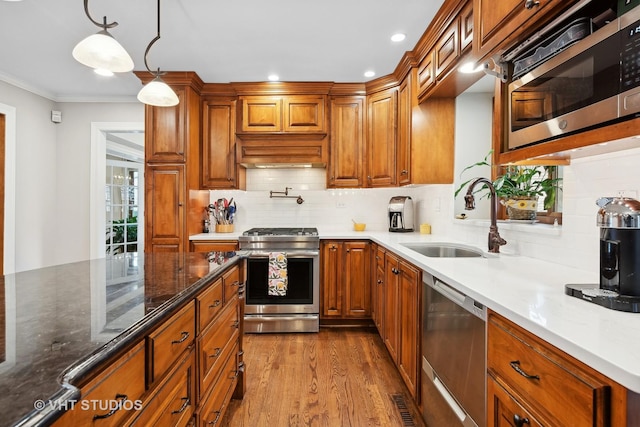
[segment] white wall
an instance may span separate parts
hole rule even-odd
[[[16,107],[16,177],[15,224],[6,224],[15,230],[15,248],[4,248],[15,251],[15,267],[7,266],[6,271],[21,271],[89,259],[89,183],[91,121],[144,122],[144,107],[137,103],[57,103],[4,82],[0,81],[0,103]],[[51,122],[51,110],[62,110],[63,122],[57,125]]]

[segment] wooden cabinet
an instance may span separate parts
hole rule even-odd
[[[180,102],[175,106],[169,107],[161,107],[145,106],[145,158],[146,162],[166,162],[173,163],[186,161],[187,146],[186,123],[187,110],[188,106],[185,101],[189,93],[188,89],[182,88],[173,88]]]
[[[145,225],[145,252],[183,252],[186,231],[185,222],[185,195],[186,191],[185,174],[185,166],[181,164],[167,165],[159,164],[147,165],[145,181],[145,198],[146,202]]]
[[[226,252],[237,251],[239,248],[238,241],[236,240],[223,241],[219,240],[211,241],[196,240],[192,240],[190,243],[190,252]]]
[[[143,341],[115,361],[101,373],[81,387],[81,399],[55,423],[59,426],[70,426],[93,425],[94,422],[99,421],[101,426],[118,426],[123,424],[124,420],[133,415],[142,408],[142,397],[145,391],[145,347]]]
[[[507,50],[522,40],[562,10],[567,9],[578,0],[561,1],[555,0],[503,0],[499,2],[488,0],[473,0],[474,29],[473,44],[474,57],[479,60],[494,54],[499,54]]]
[[[202,332],[222,310],[223,306],[223,293],[224,287],[222,278],[218,278],[214,283],[196,297],[196,309],[198,314],[198,318],[197,322],[198,326],[198,333],[202,333]]]
[[[197,416],[198,419],[197,426],[206,427],[213,427],[221,425],[234,389],[237,387],[239,372],[239,364],[235,356],[238,352],[238,346],[235,346],[232,351],[232,357],[229,357],[222,369],[216,387],[208,394],[203,399],[200,410]]]
[[[412,69],[400,85],[398,93],[398,117],[397,140],[397,164],[396,173],[398,185],[406,185],[412,183],[411,149],[412,133],[412,113],[414,104],[415,88],[414,79],[415,81],[415,69]]]
[[[398,88],[392,88],[370,95],[367,100],[367,132],[366,165],[366,185],[370,187],[378,187],[393,186],[397,185],[396,168],[397,153],[396,149]]]
[[[284,96],[241,96],[240,100],[242,104],[241,131],[246,132],[269,133],[279,132],[294,133],[320,133],[325,132],[325,96],[303,95],[286,95]]]
[[[419,342],[420,332],[419,321],[421,294],[421,275],[418,269],[393,253],[387,251],[385,255],[384,290],[383,311],[384,315],[383,324],[383,340],[403,379],[413,397],[417,397],[418,389],[420,351],[419,350]]]
[[[384,293],[385,267],[385,248],[376,244],[372,244],[371,253],[372,253],[371,266],[376,266],[372,278],[371,286],[372,304],[372,320],[381,336],[383,333],[385,297]]]
[[[321,246],[321,293],[322,297],[321,308],[321,317],[326,318],[370,318],[371,314],[370,277],[370,242],[361,241],[322,241]]]
[[[430,50],[420,63],[418,67],[418,94],[421,98],[434,86],[436,82],[436,78],[434,66],[434,51]]]
[[[235,188],[244,189],[246,185],[245,178],[245,169],[238,167],[235,157],[236,111],[236,102],[234,98],[210,97],[204,99],[202,108],[203,114],[202,124],[203,128],[202,149],[202,188],[215,189]]]
[[[488,318],[487,333],[487,366],[490,377],[488,400],[488,426],[518,425],[514,418],[521,420],[528,418],[533,425],[610,426],[621,426],[626,424],[626,411],[623,404],[627,391],[619,385],[497,314],[490,311]]]
[[[365,130],[365,98],[360,96],[353,97],[335,97],[330,100],[331,131],[330,136],[330,144],[331,148],[327,170],[328,186],[333,188],[340,187],[355,188],[363,186]]]

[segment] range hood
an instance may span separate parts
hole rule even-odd
[[[292,168],[311,167],[322,168],[326,167],[328,156],[328,139],[326,134],[287,134],[264,134],[256,135],[236,134],[236,162],[245,168]]]

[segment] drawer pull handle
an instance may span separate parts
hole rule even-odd
[[[179,414],[185,411],[188,406],[189,406],[190,402],[190,401],[189,397],[184,397],[180,399],[183,400],[183,403],[180,409],[172,411],[172,414]]]
[[[530,422],[528,418],[521,418],[519,415],[515,414],[514,414],[513,418],[515,426],[518,427],[523,427],[524,424],[530,424]]]
[[[238,281],[234,281],[234,282],[229,285],[232,286],[239,286],[240,284],[240,282]]]
[[[240,362],[238,365],[238,369],[236,375],[236,376],[240,374],[238,373],[243,373],[245,370],[245,364],[244,362]]]
[[[212,421],[207,424],[210,425],[216,425],[220,416],[221,412],[221,410],[217,411],[212,412],[215,414],[216,414],[216,418]]]
[[[213,358],[214,358],[218,357],[221,353],[221,349],[222,348],[218,347],[214,349],[214,353],[208,357]]]
[[[177,340],[174,340],[170,343],[174,344],[178,344],[183,342],[187,340],[190,334],[186,331],[182,331],[184,332],[181,332],[181,339]]]
[[[209,308],[214,308],[218,307],[221,303],[221,300],[215,300],[213,305],[210,305]]]
[[[525,0],[525,8],[528,10],[530,10],[534,8],[535,7],[540,5],[540,1],[538,0]]]
[[[105,414],[99,415],[94,415],[93,420],[104,419],[108,418],[113,415],[120,409],[122,408],[122,403],[128,399],[127,395],[120,394],[116,394],[115,399],[120,401],[111,411]]]
[[[540,380],[540,377],[537,375],[532,375],[528,374],[523,370],[520,367],[520,362],[516,360],[517,361],[512,361],[510,362],[510,366],[519,374],[528,379],[535,379]]]
[[[233,328],[238,329],[239,327],[239,320],[235,320],[232,325]]]

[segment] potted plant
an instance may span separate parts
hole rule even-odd
[[[561,179],[556,176],[556,166],[531,166],[509,165],[503,167],[500,174],[492,182],[497,196],[506,208],[508,217],[515,220],[532,220],[536,219],[538,199],[544,197],[544,209],[548,210],[553,208]],[[492,149],[481,161],[466,167],[461,174],[477,166],[485,166],[494,167],[488,162],[493,153]],[[476,178],[472,178],[462,183],[455,192],[455,197]],[[486,186],[482,186],[478,191],[488,190]],[[481,197],[488,197],[488,191]]]

